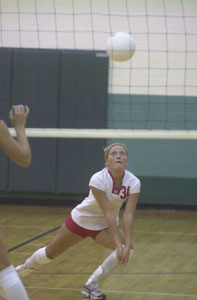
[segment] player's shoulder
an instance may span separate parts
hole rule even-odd
[[[107,168],[105,168],[97,172],[92,175],[91,179],[97,179],[102,178],[106,175],[107,171]]]
[[[128,180],[138,182],[140,185],[140,179],[136,176],[130,171],[129,170],[125,170],[125,176]]]
[[[105,176],[106,171],[104,169],[100,171],[93,174],[90,180],[89,185],[90,186],[92,186],[104,191],[106,187],[107,180],[106,179],[106,174]]]

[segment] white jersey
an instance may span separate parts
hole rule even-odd
[[[92,176],[90,180],[89,185],[94,187],[105,192],[112,210],[117,217],[117,225],[119,220],[119,212],[121,207],[123,203],[127,199],[129,194],[139,193],[141,184],[139,179],[134,175],[130,171],[126,170],[122,179],[122,184],[119,190],[114,187],[114,182],[113,178],[108,169],[109,168],[104,168],[104,169],[96,173]],[[103,213],[90,188],[89,195],[83,201],[72,210],[71,214],[73,219],[75,223],[84,228],[91,230],[100,230],[108,227],[107,222]]]

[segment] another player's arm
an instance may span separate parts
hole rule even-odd
[[[99,204],[102,210],[107,222],[108,226],[108,228],[111,234],[117,249],[117,251],[121,253],[122,251],[122,246],[121,248],[122,243],[120,237],[116,219],[116,217],[113,213],[109,205],[109,201],[107,197],[105,192],[96,188],[92,186],[90,186],[92,192],[95,198]]]
[[[1,148],[10,159],[17,164],[22,167],[28,167],[31,163],[31,150],[25,131],[26,118],[27,118],[29,112],[29,108],[22,105],[17,105],[19,106],[13,106],[13,107],[10,112],[10,119],[15,129],[17,138],[16,140],[12,137],[9,131],[7,126],[4,121],[0,120],[0,146]]]
[[[127,264],[129,258],[131,246],[133,249],[132,240],[132,236],[133,224],[136,207],[138,201],[139,195],[139,193],[134,193],[136,194],[129,194],[129,196],[124,210],[123,217],[123,221],[122,223],[125,241],[125,249],[123,259],[123,264]]]

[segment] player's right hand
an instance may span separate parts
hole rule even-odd
[[[10,120],[13,126],[16,127],[25,127],[27,117],[29,113],[29,108],[28,106],[20,105],[16,105],[12,106],[9,114]]]

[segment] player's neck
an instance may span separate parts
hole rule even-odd
[[[113,168],[113,170],[109,168],[108,169],[110,173],[113,177],[115,180],[121,180],[123,178],[125,171],[123,170],[114,170]]]

